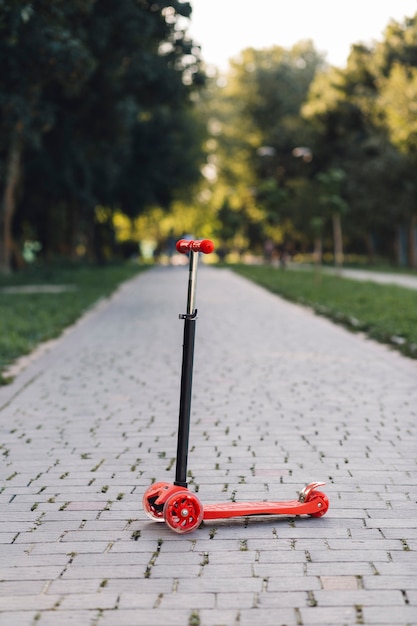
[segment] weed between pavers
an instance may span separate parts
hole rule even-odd
[[[207,552],[205,552],[202,554],[203,558],[200,564],[201,568],[198,575],[199,577],[202,576],[203,572],[205,566],[209,564],[209,553]]]
[[[157,547],[152,556],[146,568],[144,575],[145,578],[150,578],[152,569],[160,553],[163,542],[163,540],[162,539],[158,539]]]
[[[406,591],[405,590],[401,590],[401,593],[403,597],[404,601],[405,604],[408,605],[410,604],[410,600],[409,599]]]
[[[239,550],[242,551],[248,551],[247,539],[241,539],[239,542]]]
[[[364,624],[365,622],[364,623],[363,607],[360,605],[355,605],[356,621],[355,623],[358,624]]]
[[[190,616],[189,619],[188,626],[200,626],[201,622],[200,621],[200,617],[198,611],[193,611]]]
[[[406,540],[404,539],[399,540],[401,541],[403,551],[410,551],[410,548]]]
[[[314,607],[318,606],[318,603],[314,595],[313,591],[308,591],[307,594],[307,605],[310,607]]]
[[[175,463],[175,457],[172,457],[170,461],[167,467],[166,466],[166,471],[170,471],[174,465]]]
[[[96,472],[105,461],[105,459],[101,459],[101,461],[89,471],[93,472]]]
[[[45,516],[45,512],[44,512],[36,519],[34,524],[35,524],[34,528],[31,529],[31,531],[36,530],[37,527],[42,525],[44,516]]]
[[[163,593],[159,593],[155,602],[153,606],[154,610],[155,609],[159,608],[160,605],[164,596],[164,594]]]
[[[136,462],[131,466],[130,471],[132,472],[136,471],[137,467],[142,461],[141,459],[136,459]]]

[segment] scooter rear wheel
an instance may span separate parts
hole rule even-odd
[[[306,502],[311,502],[315,500],[320,500],[322,504],[321,508],[317,512],[308,514],[312,517],[321,517],[325,515],[328,510],[329,506],[329,500],[327,496],[323,493],[319,491],[312,491],[308,496]]]
[[[203,507],[198,497],[188,491],[181,491],[169,496],[164,506],[163,515],[166,523],[175,533],[183,534],[191,532],[199,527],[203,519]]]
[[[156,504],[156,501],[164,490],[167,490],[171,486],[170,483],[164,482],[159,482],[151,485],[145,492],[143,496],[142,503],[143,508],[145,513],[149,519],[153,521],[160,522],[164,522],[163,509],[163,504],[161,505]]]

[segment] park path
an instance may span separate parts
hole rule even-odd
[[[343,277],[350,278],[355,280],[375,282],[380,284],[395,285],[412,289],[417,289],[417,275],[412,275],[380,272],[343,268],[338,270],[333,268],[322,268],[327,273],[337,274]]]
[[[411,289],[417,289],[417,275],[413,274],[406,274],[391,272],[383,272],[361,269],[339,268],[324,266],[319,269],[324,273],[339,276],[343,278],[348,278],[364,282],[373,282],[388,285],[395,285]],[[314,271],[315,267],[310,264],[289,263],[287,268],[298,270]]]
[[[287,302],[227,270],[201,266],[197,297],[198,310],[189,470],[191,487],[204,502],[259,499],[292,500],[308,481],[325,481],[331,508],[323,518],[257,518],[207,523],[192,534],[181,536],[146,518],[140,505],[143,492],[155,480],[173,480],[183,323],[177,317],[185,308],[187,272],[185,267],[158,267],[135,277],[73,327],[47,352],[31,363],[10,385],[0,389],[0,626],[284,626],[417,625],[416,425],[417,403],[417,362],[318,317],[309,310]]]

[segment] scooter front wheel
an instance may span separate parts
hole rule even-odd
[[[163,510],[164,504],[157,504],[156,502],[161,495],[171,487],[171,484],[166,482],[159,482],[151,485],[144,493],[142,501],[142,505],[145,513],[150,520],[158,522],[164,522]]]
[[[321,506],[316,512],[308,514],[312,517],[321,517],[325,515],[328,510],[329,506],[329,500],[327,496],[323,493],[319,491],[313,491],[307,496],[306,502],[310,502],[317,501],[317,504]]]
[[[199,527],[203,519],[203,507],[198,497],[188,491],[180,491],[169,496],[164,506],[163,516],[167,525],[176,533],[183,534],[191,532]]]

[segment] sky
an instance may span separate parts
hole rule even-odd
[[[303,39],[312,39],[317,50],[326,54],[327,61],[332,65],[345,67],[351,44],[358,43],[368,44],[382,39],[383,32],[391,19],[402,22],[405,16],[410,17],[417,13],[417,0],[216,0],[189,0],[193,10],[192,18],[187,31],[194,41],[202,46],[202,56],[207,65],[214,65],[223,70],[227,69],[229,59],[235,56],[246,47],[263,48],[275,45],[288,48]]]

